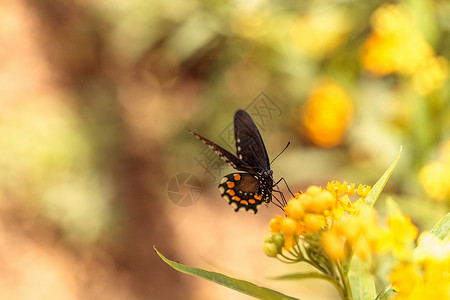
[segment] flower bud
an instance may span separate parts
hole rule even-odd
[[[272,239],[273,243],[277,246],[278,249],[281,249],[284,245],[284,237],[283,233],[279,233],[275,234],[272,234]]]
[[[313,233],[318,231],[323,227],[326,225],[325,222],[324,218],[322,216],[314,214],[307,214],[304,219],[306,230]]]
[[[321,188],[317,186],[313,185],[307,188],[309,189],[306,190],[306,194],[314,196],[315,195],[319,194],[321,192]]]
[[[291,200],[285,208],[285,213],[291,218],[296,219],[294,220],[299,220],[303,217],[304,213],[304,209],[302,203],[298,200]]]
[[[263,244],[263,250],[266,255],[270,257],[276,257],[278,253],[278,251],[277,246],[273,243],[267,243],[267,242]]]
[[[283,231],[285,235],[293,235],[296,231],[297,226],[296,221],[290,218],[285,218],[282,222],[281,226],[281,230]]]
[[[335,261],[340,260],[344,258],[344,246],[342,241],[340,240],[338,235],[334,232],[333,232],[328,231],[323,233],[321,240],[324,249],[330,259]]]

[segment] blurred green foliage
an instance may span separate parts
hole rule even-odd
[[[450,86],[447,72],[440,86],[426,94],[415,91],[412,76],[393,72],[380,77],[361,65],[362,47],[373,31],[373,14],[387,1],[211,1],[189,0],[184,2],[132,0],[128,1],[92,1],[81,6],[89,17],[96,20],[73,30],[96,32],[103,46],[101,56],[105,73],[88,84],[104,87],[102,81],[113,77],[117,86],[113,94],[124,107],[136,99],[123,99],[120,93],[127,83],[139,80],[141,90],[149,89],[136,105],[137,110],[146,108],[147,102],[160,103],[152,108],[159,114],[168,116],[162,123],[148,125],[149,141],[157,144],[163,151],[186,159],[186,149],[191,150],[195,141],[183,129],[189,127],[207,136],[216,136],[230,121],[235,110],[248,104],[262,91],[266,92],[284,109],[283,119],[276,124],[280,129],[271,128],[264,136],[272,157],[289,140],[293,145],[276,164],[277,176],[284,176],[296,187],[337,179],[369,184],[376,180],[403,144],[404,153],[389,190],[421,203],[426,197],[417,180],[417,174],[424,165],[437,157],[438,149],[450,136]],[[50,118],[34,111],[6,120],[0,131],[0,159],[3,170],[1,174],[4,188],[20,190],[25,186],[28,193],[39,195],[37,203],[49,217],[56,220],[71,233],[88,240],[97,240],[114,214],[108,203],[115,191],[108,174],[97,168],[94,156],[99,156],[85,128],[79,124],[78,116],[70,113],[71,105],[58,104],[63,108],[53,108]],[[353,105],[352,120],[347,123],[340,146],[329,149],[320,149],[303,134],[302,123],[304,117],[302,108],[316,83],[325,78],[334,82],[350,96]],[[448,63],[450,56],[450,6],[448,1],[409,0],[396,2],[405,11],[436,57],[442,57]],[[168,176],[176,171],[176,165],[181,159],[165,155]],[[175,101],[174,94],[181,95],[188,91],[191,96],[188,104]],[[139,74],[130,79],[120,75],[127,72]],[[75,49],[91,49],[80,43]],[[176,106],[181,113],[173,117]],[[86,95],[95,99],[95,93]]]

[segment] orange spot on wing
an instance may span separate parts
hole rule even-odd
[[[235,185],[235,183],[230,181],[228,182],[227,183],[228,188],[233,188]]]
[[[237,180],[241,180],[241,175],[239,174],[234,174],[234,180],[239,181]]]
[[[235,191],[233,190],[228,190],[227,192],[230,196],[234,196],[235,195]]]
[[[233,196],[232,199],[234,201],[240,201],[241,199],[241,198],[237,196]]]
[[[249,203],[251,204],[255,204],[257,202],[253,199],[249,199]]]
[[[248,205],[248,202],[246,200],[242,200],[240,203],[244,205]]]
[[[261,195],[255,195],[254,198],[259,201],[263,198],[262,197]]]

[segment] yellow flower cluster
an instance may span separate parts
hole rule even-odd
[[[371,253],[381,254],[391,251],[396,259],[409,259],[413,243],[417,236],[418,231],[409,218],[399,212],[392,212],[387,219],[388,228],[383,228],[378,224],[376,212],[370,207],[364,204],[364,200],[371,189],[369,186],[359,185],[357,189],[354,184],[335,182],[329,182],[325,190],[316,186],[309,187],[305,193],[297,194],[288,203],[284,209],[286,217],[276,216],[270,223],[273,238],[282,232],[283,241],[279,240],[277,247],[273,246],[274,253],[279,253],[283,247],[287,252],[298,243],[301,236],[311,236],[318,234],[321,245],[328,258],[334,261],[346,259],[352,252],[364,259],[369,258]],[[361,197],[353,202],[349,198],[356,194]]]
[[[436,89],[442,87],[448,77],[448,61],[443,57],[437,57],[432,48],[423,38],[410,19],[407,13],[401,6],[390,4],[385,4],[378,8],[371,18],[373,31],[361,48],[360,57],[362,66],[377,76],[383,76],[394,73],[412,76],[412,82],[417,91],[423,94],[427,94]]]
[[[427,231],[420,236],[418,246],[414,249],[419,230],[413,225],[410,218],[402,213],[392,200],[387,200],[387,227],[381,227],[378,223],[376,211],[364,202],[371,189],[369,186],[342,183],[336,181],[328,183],[326,189],[316,186],[311,186],[303,193],[296,194],[284,208],[285,217],[277,216],[270,222],[272,236],[266,238],[263,249],[267,255],[288,263],[305,262],[317,268],[325,278],[342,278],[333,281],[340,289],[344,298],[350,288],[342,272],[335,273],[336,268],[340,269],[347,264],[354,254],[367,261],[374,254],[378,255],[390,252],[397,263],[389,276],[393,288],[397,293],[394,299],[400,300],[431,299],[450,299],[450,237],[442,241]],[[350,197],[359,195],[359,199],[351,202]]]
[[[419,180],[426,192],[431,198],[442,201],[450,201],[450,141],[447,141],[441,149],[440,155],[438,159],[426,165],[420,170],[419,175]]]
[[[300,236],[313,235],[328,228],[333,228],[337,219],[344,216],[348,217],[353,215],[358,211],[357,207],[361,204],[367,194],[370,190],[370,187],[361,185],[355,189],[355,184],[351,184],[335,182],[330,182],[325,190],[317,186],[310,186],[305,193],[297,193],[294,198],[290,200],[284,208],[285,217],[277,216],[270,221],[271,231],[274,234],[282,232],[284,237],[284,241],[283,248],[289,251],[298,241]],[[353,203],[351,202],[349,197],[356,194],[360,195],[360,199]]]
[[[380,254],[392,252],[393,256],[399,259],[407,259],[410,255],[410,251],[418,232],[417,228],[413,225],[408,217],[398,212],[391,214],[388,218],[388,228],[384,228],[379,225],[377,220],[377,216],[374,210],[364,205],[357,215],[351,218],[344,218],[335,222],[334,228],[331,228],[326,234],[326,239],[322,239],[322,244],[325,251],[332,260],[341,260],[345,258],[348,253],[345,252],[344,242],[349,249],[361,258],[366,259],[370,257],[371,253]],[[336,245],[330,242],[340,240],[342,247],[337,249]]]
[[[391,274],[390,278],[393,289],[398,293],[395,298],[399,300],[406,299],[410,300],[429,299],[450,299],[450,240],[441,241],[432,234],[428,232],[423,232],[419,238],[419,245],[415,250],[412,262],[403,262],[396,267]]]
[[[353,115],[353,105],[349,96],[342,88],[332,81],[328,80],[319,84],[312,92],[302,108],[303,123],[300,129],[303,130],[307,138],[316,145],[322,147],[333,147],[340,144]]]

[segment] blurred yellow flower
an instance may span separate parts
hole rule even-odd
[[[341,260],[345,258],[344,243],[345,239],[344,241],[336,232],[330,231],[328,231],[323,233],[321,240],[322,244],[322,246],[330,259],[336,261]]]
[[[426,193],[432,198],[436,200],[443,201],[450,201],[450,141],[447,141],[442,147],[440,155],[438,159],[429,163],[422,168],[419,172],[419,180],[423,187]]]
[[[427,94],[436,89],[441,88],[448,77],[448,63],[446,59],[442,57],[436,57],[433,49],[424,39],[421,34],[415,27],[413,23],[410,19],[405,9],[398,5],[388,4],[384,4],[375,11],[371,19],[373,31],[361,47],[360,52],[360,57],[361,65],[376,76],[383,76],[394,73],[405,75],[411,75],[414,88],[420,93]]]
[[[444,57],[436,57],[432,56],[425,59],[420,66],[420,68],[414,74],[412,79],[414,86],[419,93],[423,94],[427,94],[432,91],[439,88],[444,85],[445,82],[449,75],[448,64],[448,60]]]
[[[417,269],[412,265],[407,263],[403,263],[399,265],[391,272],[390,279],[393,289],[399,293],[403,294],[407,296],[410,294],[421,278],[419,273]]]
[[[314,88],[309,97],[302,108],[303,124],[302,129],[309,140],[316,145],[322,147],[333,147],[340,144],[348,127],[353,115],[353,105],[349,96],[342,88],[332,81],[326,81]]]
[[[418,247],[414,251],[414,260],[410,263],[405,262],[395,268],[392,272],[390,277],[393,288],[398,293],[395,299],[450,299],[450,240],[441,241],[435,236],[429,232],[425,232],[420,235]]]
[[[416,239],[418,234],[418,230],[416,226],[412,223],[409,217],[399,212],[395,212],[388,216],[388,221],[389,229],[391,234],[391,238],[385,240],[391,243],[392,251],[393,254],[396,258],[406,260],[404,259],[408,259],[411,253],[411,249],[407,247],[412,244]]]
[[[290,33],[293,44],[305,52],[315,57],[321,57],[336,48],[343,43],[351,27],[345,12],[346,11],[335,8],[336,9],[316,10],[306,15],[303,15],[294,20]]]
[[[420,236],[418,240],[418,245],[414,252],[414,259],[422,263],[426,263],[430,261],[434,261],[443,264],[447,264],[447,269],[450,273],[450,239],[444,240],[440,240],[433,234],[431,232],[425,231]]]

